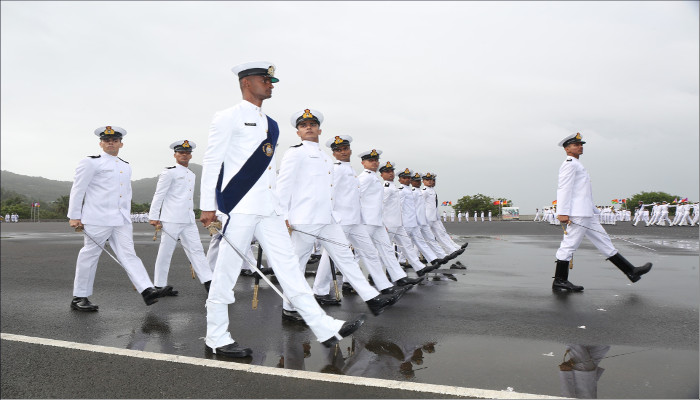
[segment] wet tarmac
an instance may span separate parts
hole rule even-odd
[[[334,349],[323,348],[303,325],[281,321],[281,299],[262,282],[258,310],[251,309],[253,279],[241,277],[236,287],[237,302],[229,308],[233,339],[255,350],[252,357],[238,361],[258,366],[408,382],[555,396],[564,396],[560,368],[567,345],[600,345],[611,346],[598,366],[605,370],[595,385],[599,398],[698,398],[698,306],[700,298],[698,227],[656,227],[606,226],[621,254],[635,264],[654,262],[652,271],[634,285],[586,241],[575,255],[570,280],[586,288],[583,293],[557,294],[551,291],[555,252],[562,234],[561,227],[529,222],[445,223],[457,242],[469,241],[468,250],[457,259],[467,270],[443,267],[378,317],[372,316],[357,295],[345,295],[341,306],[325,308],[332,316],[346,320],[363,312],[369,315],[364,327]],[[121,268],[108,256],[101,257],[92,302],[101,305],[98,313],[81,313],[69,310],[76,257],[83,240],[64,223],[20,223],[1,226],[1,333],[206,359],[204,348],[206,291],[192,276],[183,250],[175,250],[169,282],[181,295],[165,298],[147,308]],[[145,368],[140,361],[101,358],[97,365],[124,364],[123,376],[98,376],[102,383],[80,382],[42,358],[58,355],[79,366],[83,360],[95,357],[2,340],[2,397],[154,397],[237,398],[442,397],[429,393],[333,387],[314,381],[297,387],[265,383],[254,388],[220,383],[224,372],[195,371],[174,381],[177,371],[163,377],[164,367]],[[153,227],[135,223],[135,247],[151,276],[159,242],[153,242]],[[158,392],[135,390],[129,383],[147,376]],[[202,229],[202,240],[207,246],[209,235]],[[247,373],[237,379],[259,379]],[[96,389],[109,392],[95,396]],[[183,385],[189,379],[197,384]]]

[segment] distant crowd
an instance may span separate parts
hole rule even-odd
[[[669,204],[665,202],[654,203],[648,204],[644,204],[640,203],[638,207],[635,207],[633,220],[631,210],[623,209],[616,209],[612,206],[596,206],[599,212],[597,215],[601,224],[614,225],[618,222],[632,222],[633,226],[637,226],[639,222],[644,222],[646,226],[656,225],[657,226],[696,226],[700,217],[699,206],[698,202],[691,204],[688,202],[682,202],[679,204]],[[557,215],[556,205],[551,207],[546,207],[541,210],[537,208],[535,214],[534,221],[539,222],[547,222],[554,225],[560,224]],[[669,218],[669,208],[677,208],[673,220]]]
[[[1,221],[6,222],[19,222],[19,216],[17,213],[14,213],[10,214],[6,214],[3,220]],[[0,217],[1,219],[1,215]]]

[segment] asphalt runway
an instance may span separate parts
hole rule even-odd
[[[173,258],[169,283],[181,292],[178,297],[168,297],[147,308],[121,268],[107,255],[101,257],[91,301],[101,307],[98,313],[80,313],[70,309],[76,257],[83,237],[61,222],[1,224],[0,269],[2,398],[357,398],[533,397],[562,396],[559,367],[567,344],[611,346],[599,365],[604,371],[596,384],[599,398],[698,398],[698,305],[700,301],[699,232],[697,227],[633,227],[628,223],[605,227],[619,251],[635,265],[653,261],[653,270],[634,285],[586,241],[576,254],[569,280],[585,287],[584,293],[558,294],[551,291],[555,254],[563,229],[539,222],[445,223],[457,243],[470,242],[466,252],[456,260],[467,266],[465,271],[443,267],[378,317],[372,316],[357,295],[345,295],[341,306],[324,308],[334,317],[348,319],[361,313],[369,314],[364,327],[332,349],[323,348],[306,327],[281,321],[281,300],[263,282],[257,311],[251,308],[253,279],[241,277],[235,287],[237,302],[229,308],[233,339],[253,349],[253,357],[238,362],[207,357],[204,350],[206,291],[192,278],[184,252],[179,245]],[[153,241],[153,227],[135,223],[135,248],[152,277],[158,243]],[[206,249],[210,235],[202,228],[201,235]]]

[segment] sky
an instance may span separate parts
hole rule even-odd
[[[279,82],[262,109],[281,126],[278,158],[299,139],[289,121],[292,114],[308,107],[324,113],[320,143],[335,135],[352,135],[355,154],[372,149],[383,150],[382,161],[390,160],[399,167],[438,174],[436,190],[442,202],[478,193],[511,199],[527,215],[555,200],[558,170],[566,155],[557,143],[569,134],[580,132],[587,143],[580,159],[591,175],[595,203],[603,204],[644,191],[661,191],[699,200],[699,58],[699,2],[395,2],[27,2],[1,1],[0,161],[2,170],[59,180],[72,180],[79,159],[101,152],[94,129],[109,124],[128,130],[120,156],[132,165],[132,180],[156,176],[174,162],[169,144],[183,138],[197,143],[192,162],[201,164],[213,113],[239,103],[242,97],[231,67],[250,60],[274,62]],[[360,159],[353,155],[354,169],[361,171]]]

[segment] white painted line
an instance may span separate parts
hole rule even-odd
[[[341,375],[330,374],[253,365],[183,356],[116,348],[57,340],[4,333],[0,333],[0,339],[4,340],[49,346],[145,359],[172,362],[192,365],[241,371],[275,376],[354,385],[420,392],[431,393],[449,396],[501,399],[554,399],[563,397],[557,397],[507,391],[501,391],[441,385],[409,382]]]

